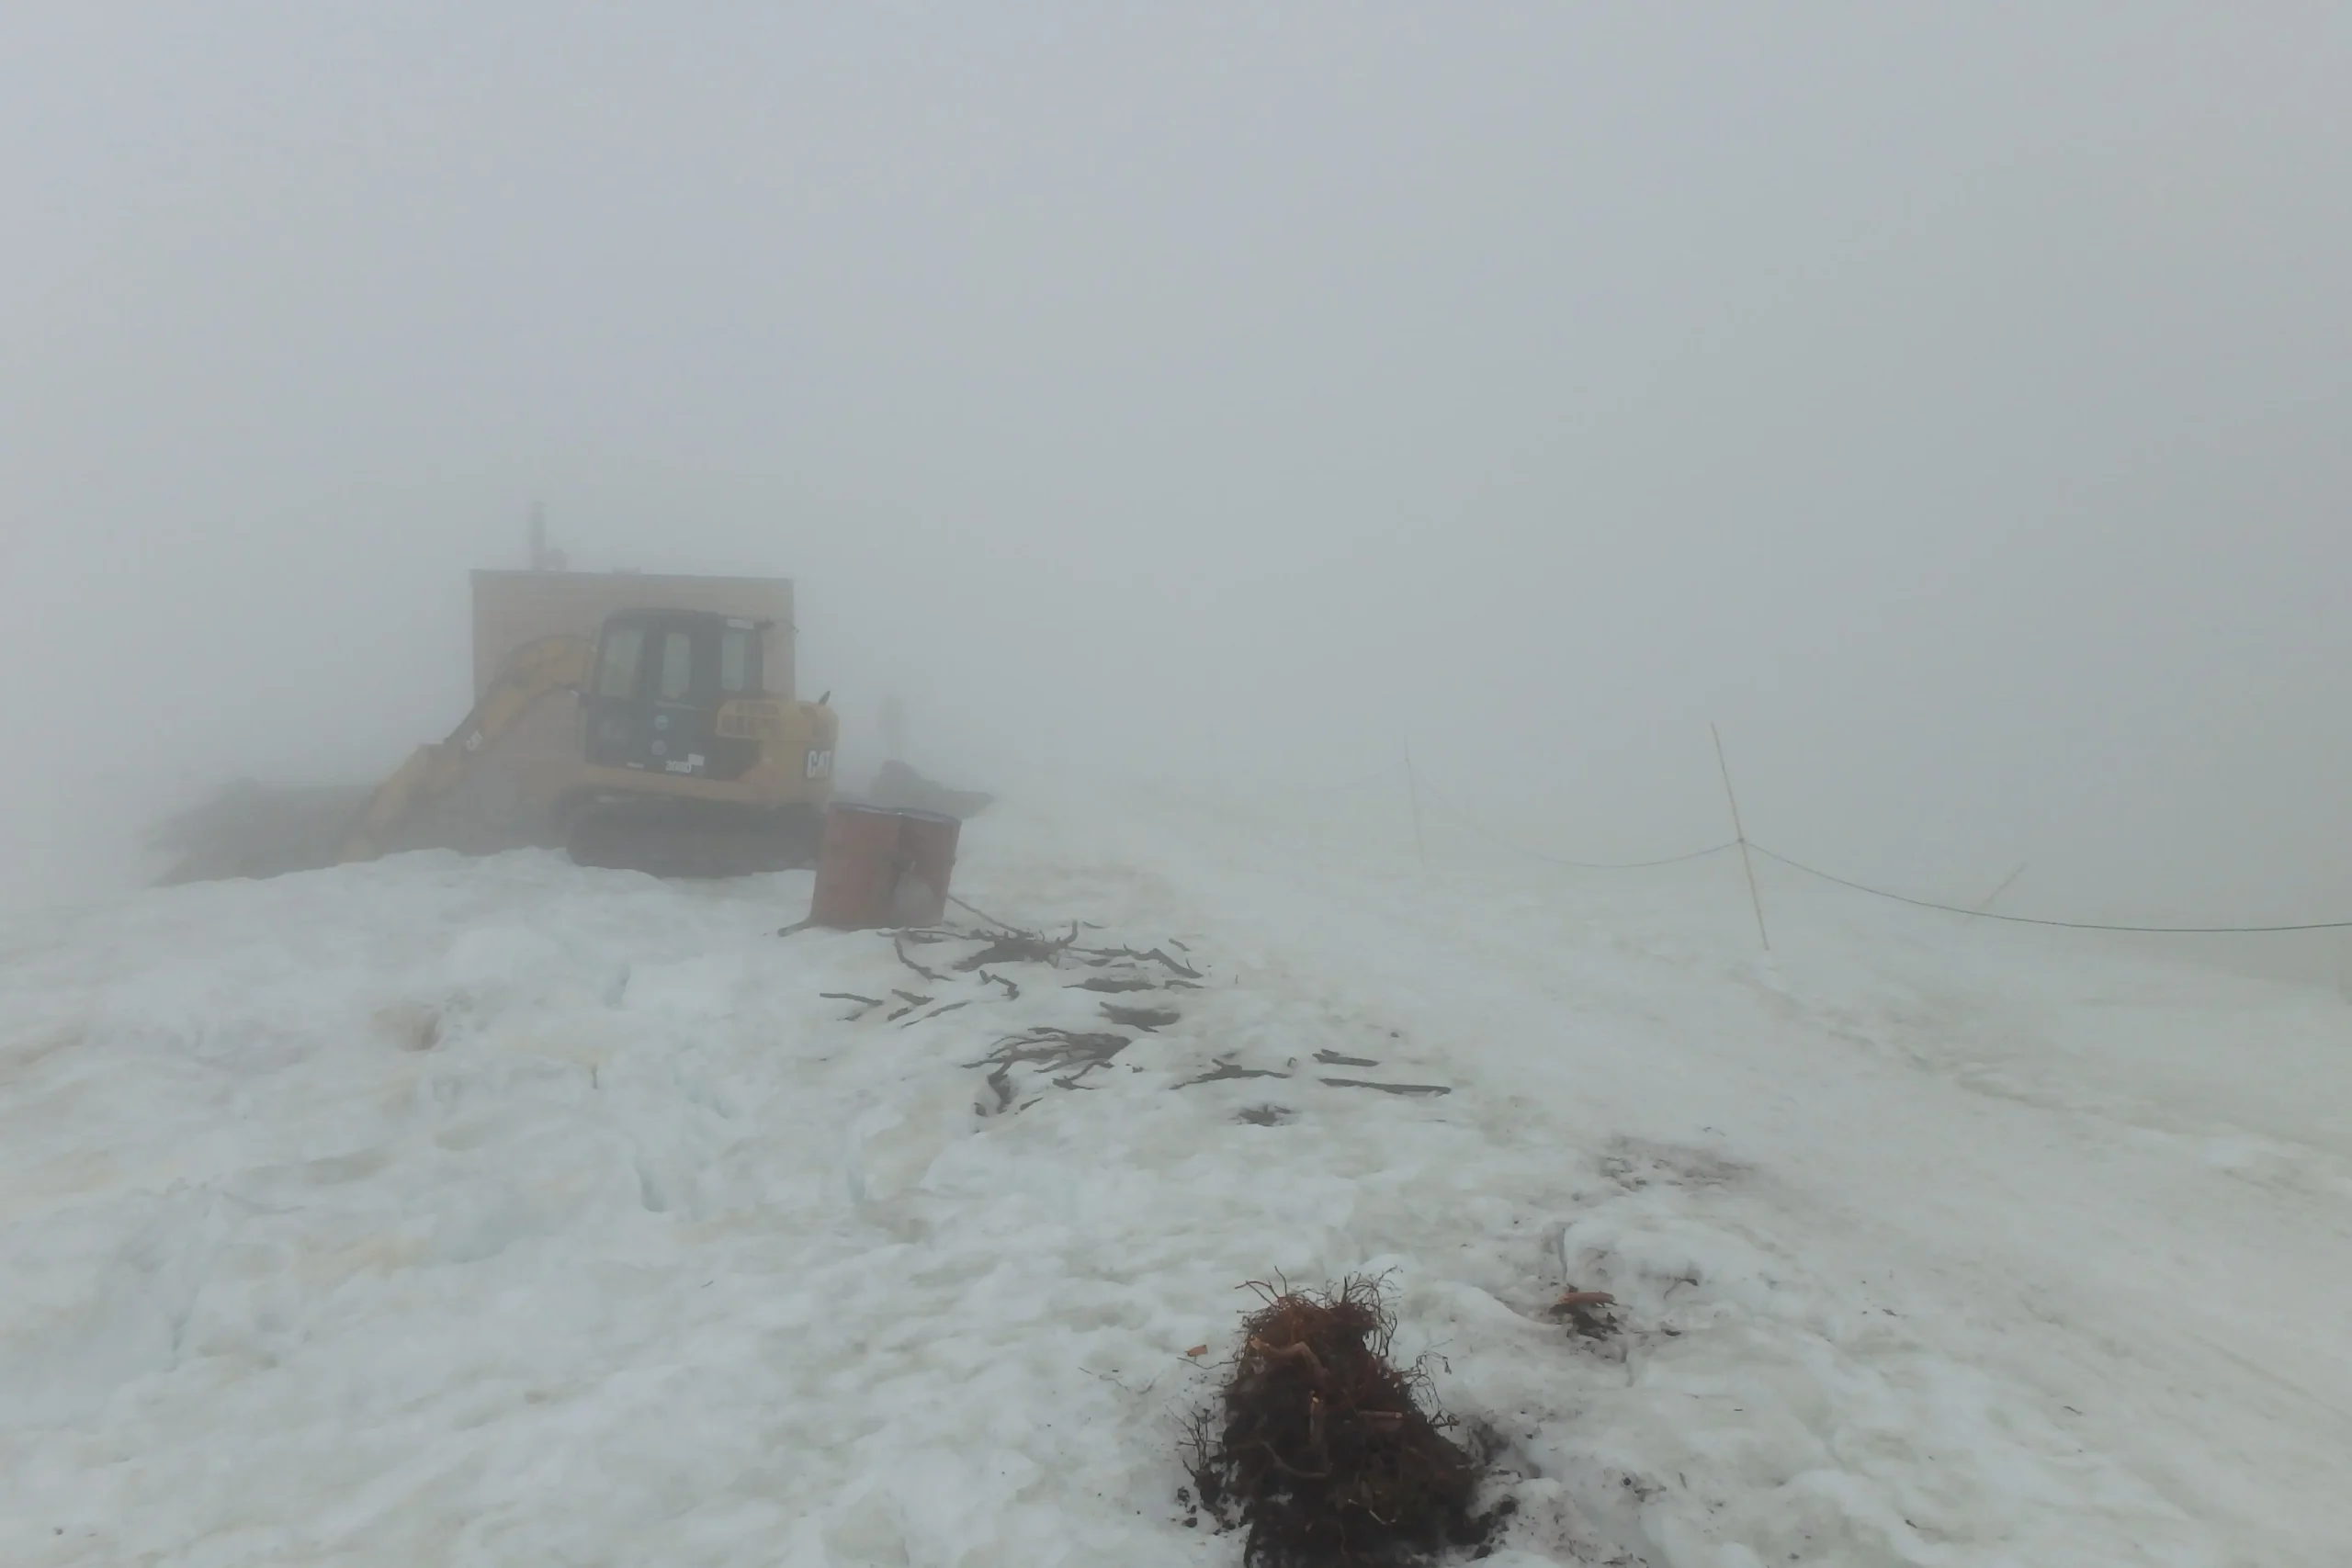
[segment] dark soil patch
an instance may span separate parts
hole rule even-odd
[[[148,848],[172,855],[175,863],[159,880],[164,885],[242,877],[267,877],[334,864],[345,835],[373,793],[368,786],[278,787],[243,779],[226,787],[211,798],[149,829]]]
[[[1618,1332],[1619,1325],[1615,1316],[1613,1297],[1606,1292],[1580,1291],[1570,1285],[1549,1310],[1550,1314],[1565,1323],[1572,1334],[1594,1341],[1608,1340]]]
[[[1243,1560],[1249,1568],[1339,1568],[1342,1565],[1425,1563],[1450,1548],[1482,1548],[1504,1511],[1473,1512],[1485,1464],[1446,1435],[1453,1421],[1425,1407],[1427,1379],[1419,1368],[1398,1368],[1388,1359],[1395,1324],[1376,1280],[1351,1277],[1334,1292],[1282,1292],[1259,1284],[1263,1305],[1243,1320],[1243,1345],[1215,1407],[1195,1416],[1187,1464],[1202,1506],[1226,1527],[1248,1530]]]

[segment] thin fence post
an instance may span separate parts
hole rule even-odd
[[[1968,924],[1987,910],[2025,872],[2028,863],[2021,861],[2018,866],[1984,899],[1967,918]]]
[[[1427,875],[1429,865],[1417,773],[1408,740],[1405,743],[1405,761],[1419,859],[1423,874]]]
[[[1741,819],[1718,727],[1711,722],[1710,728],[1717,754],[1734,826],[1762,945],[1769,953],[1770,945],[1748,843]]]

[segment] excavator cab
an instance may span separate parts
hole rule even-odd
[[[605,620],[581,682],[581,765],[557,793],[554,807],[571,857],[582,864],[631,868],[680,875],[721,875],[811,863],[823,804],[830,795],[836,721],[829,707],[766,692],[763,680],[766,623],[699,611],[649,609],[616,613]]]
[[[740,779],[760,758],[757,740],[720,733],[719,715],[729,702],[763,696],[763,623],[706,613],[665,610],[620,613],[608,618],[600,632],[590,679],[582,693],[582,755],[588,764],[717,780]]]
[[[419,812],[457,786],[544,698],[576,691],[582,706],[579,752],[523,770],[523,794],[578,863],[687,876],[721,876],[812,864],[824,803],[830,797],[837,721],[830,706],[764,690],[765,623],[697,611],[646,608],[609,615],[593,639],[563,634],[540,637],[513,651],[469,713],[444,741],[421,747],[375,791],[346,833],[340,858],[364,861],[384,852]]]

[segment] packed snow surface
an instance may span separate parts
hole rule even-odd
[[[1131,801],[997,809],[967,825],[958,891],[1003,919],[1165,955],[1114,965],[1157,988],[1105,996],[1072,961],[952,967],[971,946],[781,928],[807,909],[806,873],[693,886],[572,867],[557,856],[418,854],[275,880],[182,886],[10,929],[0,969],[0,1562],[1073,1566],[1237,1563],[1241,1545],[1180,1504],[1182,1424],[1211,1393],[1252,1281],[1387,1275],[1407,1356],[1426,1352],[1444,1407],[1498,1443],[1497,1488],[1519,1504],[1495,1564],[2340,1565],[2352,1517],[2352,1010],[2335,991],[2257,982],[2056,934],[1860,905],[1848,895],[1769,883],[1775,948],[1760,952],[1736,861],[1600,877],[1435,844],[1426,871],[1396,824],[1329,807]],[[974,1066],[1009,1035],[1046,1026],[1129,1038],[1084,1074]],[[1544,1310],[1566,1285],[1615,1293],[1620,1332],[1579,1337]],[[1174,1010],[1156,1032],[1110,1021],[1104,1004]]]

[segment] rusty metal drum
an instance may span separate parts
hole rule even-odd
[[[829,807],[820,848],[809,924],[849,930],[933,924],[944,919],[961,825],[956,818],[936,813],[836,802]]]

